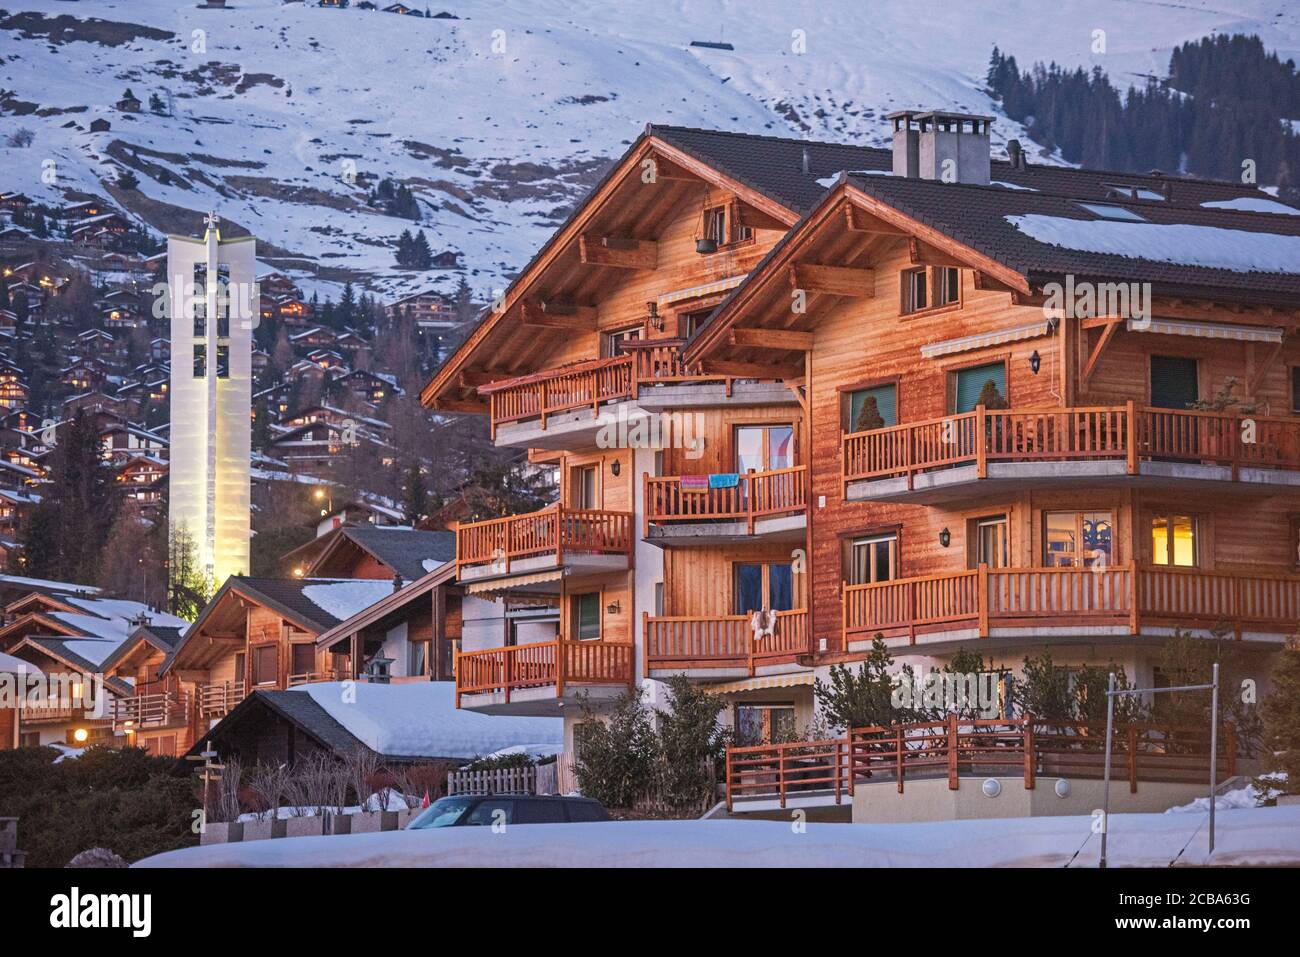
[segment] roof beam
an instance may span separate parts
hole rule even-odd
[[[874,296],[874,269],[806,264],[795,264],[790,267],[789,276],[792,288],[844,297],[867,298]]]
[[[784,222],[769,214],[745,203],[738,201],[735,208],[738,225],[758,229],[776,229],[784,231],[789,228]]]
[[[746,347],[795,351],[805,351],[813,348],[813,333],[789,330],[746,328],[732,328],[730,335],[731,345]]]
[[[595,322],[598,315],[597,307],[593,305],[581,305],[561,300],[540,300],[538,305],[542,312],[549,316],[571,316],[587,322]]]
[[[436,398],[432,404],[432,408],[438,411],[478,414],[483,414],[489,411],[487,403],[464,400],[459,400],[444,398]]]
[[[593,321],[576,314],[558,314],[546,311],[537,302],[526,302],[522,304],[520,312],[522,326],[529,327],[564,330],[579,332],[587,332],[593,330]]]
[[[1083,389],[1087,390],[1091,377],[1103,353],[1115,334],[1125,322],[1121,319],[1115,319],[1106,325],[1097,343],[1091,352],[1081,376]]]
[[[899,236],[909,235],[906,231],[848,203],[845,207],[846,226],[849,231]]]
[[[706,373],[743,378],[784,378],[780,371],[774,367],[753,363],[738,362],[723,360],[714,360],[704,359],[704,368]]]
[[[702,177],[685,169],[681,166],[654,150],[647,159],[653,164],[651,182],[659,180],[665,180],[691,182],[703,182]]]
[[[465,370],[459,377],[460,386],[464,389],[471,389],[488,384],[498,379],[510,377],[508,373],[496,373],[478,370]]]
[[[596,236],[585,234],[579,237],[579,259],[583,264],[642,270],[658,268],[658,244],[651,240],[639,240],[626,237],[610,236]]]

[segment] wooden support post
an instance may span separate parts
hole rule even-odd
[[[1126,401],[1126,464],[1127,474],[1134,475],[1138,473],[1138,427],[1135,403],[1132,399]]]
[[[1035,787],[1036,762],[1034,726],[1032,714],[1026,714],[1023,719],[1024,774],[1025,788],[1032,791]]]
[[[567,667],[567,657],[566,642],[561,638],[556,641],[556,695],[557,699],[562,698],[564,693],[565,679]]]
[[[785,749],[779,745],[777,746],[778,756],[778,772],[779,804],[783,810],[786,805],[785,793],[786,789],[785,770]]]
[[[896,764],[896,775],[897,793],[904,793],[904,777],[905,773],[904,756],[904,736],[901,726],[896,730],[896,752],[895,756]]]
[[[1140,591],[1139,582],[1139,569],[1136,559],[1130,559],[1129,568],[1130,634],[1135,635],[1139,634],[1140,625],[1139,602]]]
[[[729,814],[733,809],[732,770],[732,749],[728,748],[726,752],[725,764],[726,786],[726,797],[727,807]]]
[[[948,781],[949,789],[954,790],[959,789],[958,776],[958,732],[957,717],[956,713],[949,713],[947,722],[948,754]]]
[[[985,479],[987,475],[986,422],[986,408],[983,404],[976,406],[976,434],[975,438],[976,450],[977,479]]]
[[[504,699],[506,704],[509,704],[511,699],[511,688],[513,677],[513,656],[507,647],[503,652],[502,676],[504,689]]]
[[[1130,792],[1137,793],[1137,728],[1130,724],[1127,731],[1128,764]]]
[[[987,564],[981,562],[977,567],[977,600],[979,637],[988,638],[989,628],[988,572]]]

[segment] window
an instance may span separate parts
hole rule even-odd
[[[218,378],[229,378],[229,347],[225,345],[219,345],[217,348],[217,358],[216,373]]]
[[[993,408],[1003,408],[1006,404],[1007,389],[1006,382],[1006,366],[1004,361],[957,370],[953,377],[953,414],[959,414],[972,411],[980,404]]]
[[[1113,545],[1114,522],[1112,512],[1044,512],[1043,534],[1044,538],[1044,565],[1051,567],[1089,567],[1095,564],[1113,565],[1114,556]]]
[[[196,344],[193,348],[193,378],[205,378],[207,373],[206,370],[206,346],[202,344]]]
[[[1191,567],[1197,565],[1196,521],[1191,515],[1156,515],[1151,519],[1152,549],[1152,563],[1156,565],[1169,565]]]
[[[901,272],[902,286],[901,313],[908,314],[926,309],[929,305],[927,268],[922,267],[911,269]]]
[[[275,684],[278,680],[278,646],[271,644],[256,647],[252,649],[252,680],[254,684]]]
[[[736,471],[742,474],[749,471],[766,471],[793,467],[793,445],[794,433],[792,425],[775,426],[743,426],[735,429],[735,451]]]
[[[296,643],[291,645],[291,674],[297,676],[304,676],[312,674],[315,669],[315,645],[308,643]]]
[[[735,566],[734,614],[746,615],[758,610],[787,611],[793,608],[793,571],[791,563],[740,563]]]
[[[1296,366],[1291,368],[1291,410],[1293,414],[1300,415],[1300,366]]]
[[[238,652],[234,658],[234,680],[238,682],[242,682],[246,680],[246,652]]]
[[[407,653],[406,676],[424,676],[427,642],[407,642]]]
[[[691,338],[704,323],[712,312],[712,308],[683,314],[679,318],[679,334],[681,338]]]
[[[580,509],[593,509],[598,507],[597,482],[598,475],[596,465],[574,467],[570,471],[570,485],[569,496],[571,508]]]
[[[596,640],[601,638],[601,592],[591,592],[571,596],[571,607],[573,619],[573,634],[576,640]]]
[[[495,824],[510,824],[514,815],[515,802],[509,799],[489,798],[477,804],[466,818],[465,825],[491,826]]]
[[[856,390],[845,393],[844,402],[845,422],[843,428],[849,432],[860,432],[897,425],[897,388],[894,383]]]
[[[726,219],[726,212],[725,207],[715,207],[710,209],[706,209],[704,213],[704,223],[703,238],[713,240],[719,247],[727,243]]]
[[[1158,356],[1152,355],[1151,360],[1151,405],[1158,408],[1185,409],[1197,401],[1199,397],[1197,360],[1193,358]]]
[[[954,267],[943,267],[934,269],[934,306],[942,306],[960,303],[960,274],[958,269]]]
[[[623,329],[604,333],[602,337],[603,356],[607,358],[623,354],[623,344],[627,342],[638,341],[643,338],[643,328],[641,324]]]
[[[746,746],[786,742],[792,740],[795,733],[795,709],[792,703],[774,704],[737,704],[735,712],[736,745]]]
[[[1133,211],[1121,206],[1097,203],[1081,203],[1076,205],[1100,218],[1118,221],[1131,222],[1147,222],[1146,218]]]
[[[865,584],[892,580],[898,577],[898,538],[896,532],[853,539],[849,544],[848,556],[847,580],[849,584]]]
[[[660,617],[665,615],[664,583],[661,581],[654,584],[654,612],[655,616]]]
[[[1003,568],[1009,566],[1008,551],[1008,522],[1006,514],[974,519],[974,549],[972,565],[977,568],[981,563],[991,568]]]

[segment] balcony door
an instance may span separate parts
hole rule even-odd
[[[589,465],[570,468],[569,495],[569,507],[576,509],[595,509],[599,507],[598,500],[598,471],[596,465]]]
[[[793,584],[793,571],[791,563],[738,563],[735,567],[734,607],[733,614],[746,615],[759,610],[786,611],[794,609]]]
[[[1198,364],[1196,358],[1158,356],[1152,355],[1151,360],[1151,406],[1160,408],[1184,410],[1199,400],[1199,387]]]
[[[759,472],[790,468],[794,466],[794,431],[791,425],[738,426],[735,431],[735,450],[736,472],[743,474],[751,470]]]
[[[972,520],[974,525],[972,567],[978,567],[981,563],[991,568],[1003,568],[1008,566],[1009,541],[1007,516],[1003,514]]]

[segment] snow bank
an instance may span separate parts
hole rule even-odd
[[[563,719],[484,715],[455,708],[455,691],[452,682],[419,682],[392,684],[348,683],[346,698],[344,682],[324,682],[297,686],[293,691],[308,694],[347,730],[373,750],[385,755],[474,758],[519,745],[532,753],[553,753],[561,750],[563,742]]]
[[[1096,868],[1100,846],[1089,816],[1040,818],[873,825],[809,824],[801,834],[784,822],[726,820],[618,822],[558,825],[510,825],[502,835],[481,827],[447,828],[360,835],[269,840],[191,848],[161,854],[137,863],[137,867],[704,867],[809,867],[1018,866]],[[1112,816],[1107,858],[1111,866],[1166,867],[1176,859],[1181,866],[1207,863],[1207,830],[1202,816],[1135,814]],[[1218,817],[1214,865],[1300,865],[1300,806],[1231,811]]]
[[[392,594],[394,590],[392,580],[343,580],[326,584],[304,586],[302,590],[303,596],[340,621],[345,621],[371,605]]]
[[[1300,237],[1188,224],[1144,224],[1110,221],[1089,221],[1038,214],[1005,216],[1009,223],[1036,241],[1049,245],[1095,253],[1241,272],[1300,273]]]

